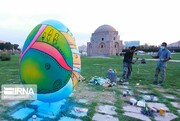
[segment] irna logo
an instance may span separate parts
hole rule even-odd
[[[16,85],[2,85],[1,90],[2,88],[2,94],[1,96],[2,100],[34,100],[36,99],[37,87],[36,85],[20,85],[14,84]]]

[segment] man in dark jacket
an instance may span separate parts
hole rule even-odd
[[[136,48],[137,47],[133,46],[124,54],[123,65],[123,80],[121,81],[127,81],[127,78],[128,80],[131,75],[132,71],[132,64],[134,64],[133,60],[132,62],[133,58],[133,55],[136,50]]]

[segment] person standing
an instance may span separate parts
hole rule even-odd
[[[131,77],[132,69],[132,64],[134,64],[133,60],[132,62],[134,53],[136,51],[136,47],[134,46],[133,46],[124,54],[123,65],[123,80],[121,81],[126,81]]]
[[[159,50],[157,56],[152,56],[153,58],[158,59],[157,65],[155,71],[155,75],[153,84],[158,85],[162,85],[165,79],[166,75],[166,71],[167,61],[169,61],[171,58],[171,54],[169,50],[167,48],[167,43],[165,42],[164,41],[161,45]],[[161,80],[159,81],[158,82],[158,77],[160,73]]]

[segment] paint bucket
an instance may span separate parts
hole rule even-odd
[[[125,93],[130,94],[130,91],[128,90],[125,91],[127,92]]]
[[[162,116],[164,116],[166,111],[165,109],[161,108],[160,107],[159,114]]]
[[[135,105],[137,102],[137,100],[133,98],[130,98],[130,105]]]
[[[123,91],[123,97],[126,97],[127,93],[126,91]]]

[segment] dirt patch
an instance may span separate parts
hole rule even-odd
[[[108,103],[114,104],[115,102],[115,92],[105,91],[94,91],[90,89],[90,86],[88,89],[88,85],[86,85],[81,83],[77,86],[79,86],[74,93],[73,97],[75,97],[75,100],[78,101],[80,99],[84,99],[88,100],[89,103],[93,102]],[[96,84],[95,86],[97,86]]]
[[[163,88],[153,88],[156,90],[162,93],[169,91]]]
[[[102,113],[110,115],[117,115],[117,113],[115,111],[116,109],[117,108],[111,105],[101,105],[97,107],[96,106],[96,111]]]
[[[98,113],[96,113],[93,117],[93,121],[119,121],[117,117],[114,117],[110,115],[105,115]]]
[[[160,121],[170,121],[178,117],[179,116],[174,115],[176,114],[170,113],[165,113],[165,115],[163,116],[157,115],[155,118],[155,120]]]
[[[126,112],[122,115],[124,115],[138,119],[146,121],[151,121],[150,118],[140,113]]]
[[[180,103],[178,102],[171,102],[171,104],[175,107],[180,109]]]
[[[137,83],[135,87],[138,89],[147,89],[147,86],[145,85],[137,85]]]
[[[166,110],[166,111],[170,111],[169,110],[168,106],[167,108],[165,104],[161,103],[147,102],[147,106],[151,108],[154,108],[155,106],[155,108],[160,110],[162,108]]]
[[[127,95],[129,96],[126,96],[120,95],[120,98],[124,101],[130,102],[130,99],[134,97]]]
[[[138,92],[146,94],[151,93],[152,93],[152,90],[144,89],[137,89]]]
[[[180,89],[177,89],[174,91],[179,92],[180,92]]]
[[[162,95],[169,99],[177,99],[175,100],[179,99],[175,96],[170,94],[164,94]]]
[[[125,111],[123,115],[129,116],[135,118],[147,121],[150,121],[149,117],[146,116],[141,113],[141,107],[133,106],[128,104],[124,104],[123,109]]]

